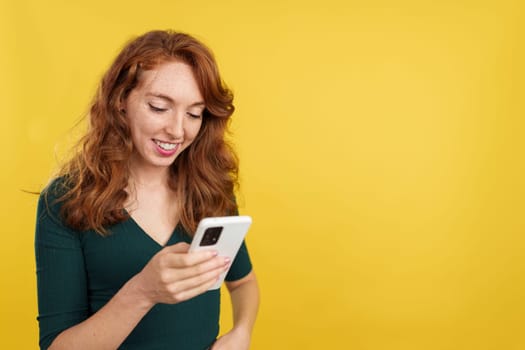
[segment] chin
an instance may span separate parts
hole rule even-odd
[[[151,163],[153,166],[162,167],[169,167],[174,163],[177,158],[175,156],[174,158],[167,160],[163,161],[159,161]]]

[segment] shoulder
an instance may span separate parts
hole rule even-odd
[[[38,219],[47,218],[58,221],[60,221],[60,211],[62,200],[61,200],[68,191],[70,185],[65,177],[63,176],[52,179],[49,183],[43,190],[40,194],[38,202]]]
[[[61,197],[67,193],[72,186],[71,181],[67,176],[60,176],[52,179],[43,190],[41,193],[41,197],[44,196],[51,198],[57,199]]]
[[[35,235],[35,243],[37,247],[68,248],[77,248],[80,244],[78,232],[67,227],[61,213],[62,203],[62,198],[67,192],[67,182],[62,178],[56,178],[49,183],[41,193],[38,202]]]

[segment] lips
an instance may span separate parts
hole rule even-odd
[[[176,148],[178,144],[174,143],[163,142],[159,140],[153,139],[154,142],[161,148],[166,151],[170,151]]]
[[[156,139],[152,139],[156,146],[157,152],[162,156],[168,157],[173,155],[179,150],[181,143],[172,143],[159,140]]]

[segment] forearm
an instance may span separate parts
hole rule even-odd
[[[140,290],[137,286],[136,278],[133,278],[125,284],[106,305],[88,319],[62,332],[53,342],[48,350],[57,350],[66,349],[71,350],[94,349],[103,350],[108,349],[117,349],[138,323],[143,317],[154,305],[141,295]]]
[[[239,329],[251,334],[255,323],[259,306],[259,290],[257,280],[253,272],[251,272],[242,283],[229,289],[232,303],[233,313],[234,329]]]

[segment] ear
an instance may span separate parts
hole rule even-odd
[[[126,101],[121,99],[119,102],[117,107],[120,114],[122,115],[126,115],[125,102]]]

